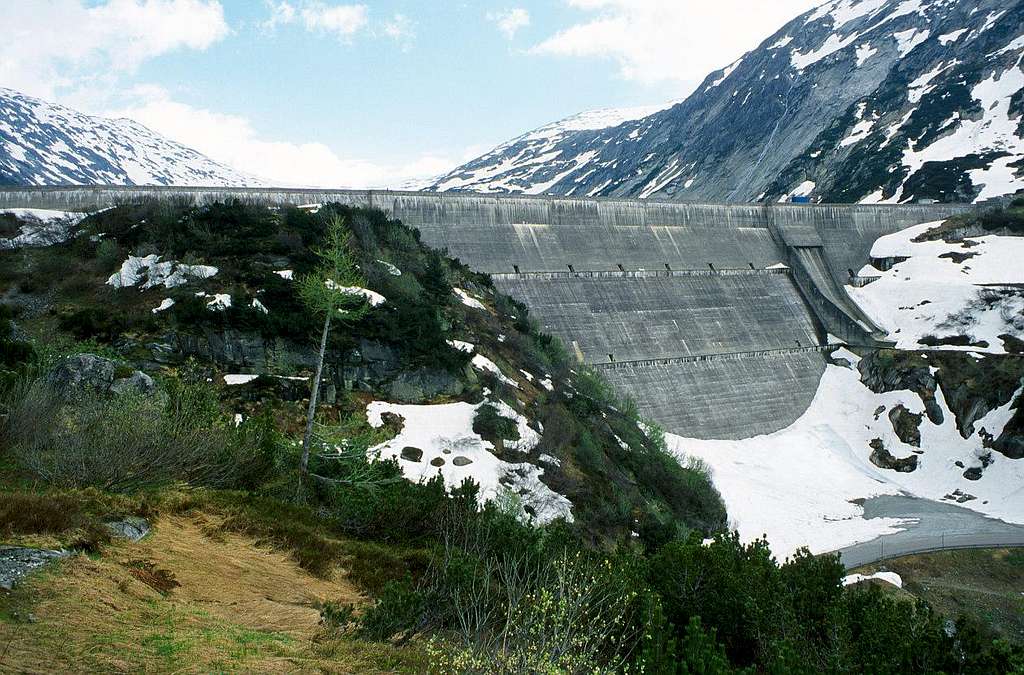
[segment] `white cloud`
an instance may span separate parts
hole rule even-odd
[[[0,42],[0,83],[26,93],[52,98],[58,89],[132,72],[144,61],[178,49],[205,49],[226,36],[229,31],[220,2],[216,0],[108,0],[98,3],[81,0],[8,0],[0,3],[0,25],[4,26],[4,38]]]
[[[772,34],[787,21],[819,4],[821,0],[777,0],[752,2],[747,0],[563,0],[570,6],[587,14],[583,20],[560,31],[533,47],[531,53],[571,57],[606,58],[615,61],[623,78],[650,84],[670,83],[680,87],[680,94],[688,92],[710,72],[728,64]]]
[[[403,50],[408,50],[412,45],[415,39],[415,26],[413,21],[407,16],[400,13],[396,13],[389,19],[384,22],[382,29],[383,34],[397,43],[401,46]]]
[[[351,39],[355,34],[367,27],[369,10],[365,4],[353,4],[335,5],[316,1],[306,2],[296,5],[286,0],[269,3],[271,16],[260,25],[266,30],[272,31],[279,26],[300,23],[307,31],[330,34],[343,41]]]
[[[347,39],[366,26],[368,22],[368,11],[366,5],[327,5],[317,2],[305,6],[301,11],[301,17],[306,30],[331,33],[342,39]]]
[[[195,149],[216,160],[272,183],[283,186],[397,188],[412,180],[433,177],[455,167],[461,158],[445,158],[426,154],[407,163],[391,165],[359,159],[343,159],[331,148],[320,142],[290,142],[269,140],[261,136],[247,118],[197,108],[171,99],[167,92],[157,87],[145,86],[134,89],[135,103],[124,109],[107,112],[109,116],[126,117],[136,120],[159,133]]]
[[[487,19],[496,24],[498,28],[508,40],[512,40],[520,29],[524,28],[530,25],[530,14],[525,8],[514,8],[507,11],[488,13]]]

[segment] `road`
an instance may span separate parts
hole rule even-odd
[[[1024,546],[1024,526],[1009,523],[989,517],[958,505],[942,503],[908,496],[881,496],[867,500],[864,505],[866,519],[885,517],[910,518],[918,520],[903,531],[844,548],[839,551],[843,564],[849,569],[897,556],[943,549],[968,548],[994,548]]]

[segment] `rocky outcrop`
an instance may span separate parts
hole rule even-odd
[[[892,424],[897,437],[903,442],[909,445],[920,448],[921,440],[920,425],[924,415],[911,413],[903,405],[899,405],[891,409],[888,416]]]
[[[0,547],[0,589],[10,590],[26,575],[50,563],[70,555],[69,551],[40,549],[19,547]]]
[[[880,468],[897,471],[903,473],[910,473],[917,469],[918,458],[915,454],[899,460],[893,456],[884,445],[883,440],[875,438],[871,441],[870,445],[872,452],[869,458],[874,465]]]
[[[129,516],[123,518],[105,523],[105,527],[110,531],[113,536],[127,539],[133,542],[138,542],[150,532],[151,528],[150,524],[146,519],[135,516]]]
[[[79,354],[63,358],[47,375],[47,382],[56,390],[67,396],[72,396],[87,392],[107,394],[130,394],[150,396],[156,393],[157,387],[153,379],[141,371],[128,369],[109,359],[91,354]]]
[[[910,390],[919,395],[924,403],[927,416],[933,424],[942,424],[944,420],[942,409],[936,402],[935,393],[939,385],[930,371],[928,361],[916,353],[891,350],[879,350],[865,355],[858,365],[862,382],[875,393],[882,393],[903,390]]]

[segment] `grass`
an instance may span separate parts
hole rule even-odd
[[[193,508],[185,515],[165,511],[150,536],[136,545],[122,540],[109,544],[101,557],[75,556],[32,576],[10,594],[0,596],[0,671],[33,672],[280,672],[422,672],[426,663],[423,646],[413,643],[401,647],[368,643],[321,629],[318,607],[327,600],[365,606],[366,598],[348,576],[336,572],[330,580],[308,574],[287,552],[269,548],[250,536],[222,529],[224,518],[214,510]],[[141,561],[152,570],[165,570],[181,583],[163,594],[135,576]]]
[[[989,626],[996,635],[1017,642],[1024,641],[1024,596],[1020,593],[1024,585],[1024,549],[986,549],[979,550],[946,551],[904,557],[869,566],[857,571],[868,574],[885,569],[899,574],[903,578],[905,590],[929,602],[936,610],[954,620],[961,614],[970,616]]]

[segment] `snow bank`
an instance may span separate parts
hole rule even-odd
[[[469,307],[476,309],[485,310],[485,306],[462,289],[458,288],[453,288],[454,293],[458,296],[463,304]]]
[[[471,364],[478,370],[495,374],[499,380],[506,384],[515,388],[519,388],[519,384],[515,381],[507,377],[494,362],[481,354],[476,354],[473,358]]]
[[[122,264],[120,270],[109,277],[106,283],[116,288],[132,287],[142,283],[143,290],[159,286],[163,286],[168,289],[184,285],[190,280],[211,278],[220,271],[215,267],[202,265],[186,265],[172,260],[160,262],[160,255],[153,254],[145,257],[129,256]]]
[[[844,577],[842,581],[842,586],[847,586],[874,579],[882,581],[902,589],[903,581],[899,574],[892,572],[879,572],[870,575],[852,574]]]
[[[167,310],[174,306],[175,302],[172,298],[165,298],[159,306],[151,310],[153,314],[156,314]]]
[[[247,374],[228,374],[224,376],[225,384],[230,386],[243,385],[258,379],[259,375]]]
[[[232,298],[230,294],[214,294],[211,299],[207,304],[207,308],[212,311],[224,311],[232,306]]]
[[[1024,238],[992,235],[969,238],[962,242],[929,241],[913,242],[915,238],[942,224],[935,222],[912,227],[876,240],[871,252],[872,258],[909,258],[884,273],[870,266],[862,270],[862,275],[879,276],[878,280],[861,288],[847,287],[848,293],[901,349],[929,348],[919,342],[924,336],[947,337],[962,335],[970,337],[972,342],[985,341],[989,347],[945,346],[941,348],[1004,353],[1004,346],[998,335],[1024,336],[1024,293],[1008,286],[1024,282],[1024,273],[1018,264],[1024,257]]]
[[[413,481],[425,481],[440,472],[448,487],[456,487],[467,477],[480,484],[480,502],[501,498],[507,491],[519,496],[523,505],[532,507],[537,523],[545,523],[560,517],[572,521],[571,504],[567,498],[553,491],[540,481],[544,469],[529,463],[516,464],[503,461],[493,454],[494,446],[473,431],[473,421],[479,408],[488,403],[497,407],[502,415],[515,420],[521,437],[515,448],[527,453],[539,443],[539,434],[529,426],[526,419],[502,402],[485,402],[480,404],[456,403],[437,405],[401,405],[375,401],[367,406],[367,418],[372,427],[378,428],[383,425],[382,415],[387,412],[399,415],[405,420],[401,433],[395,438],[370,450],[385,459],[393,458],[397,460],[405,477]],[[403,448],[414,448],[423,453],[418,459],[402,458]],[[407,457],[413,457],[415,452],[407,451]]]
[[[914,414],[924,412],[924,402],[910,390],[875,394],[861,383],[857,370],[831,365],[826,368],[815,397],[806,413],[789,427],[773,434],[737,441],[687,439],[676,436],[666,436],[675,453],[701,458],[713,469],[713,479],[742,538],[748,541],[766,534],[776,556],[783,558],[804,545],[816,553],[830,551],[901,530],[909,521],[890,518],[865,519],[863,509],[852,500],[903,493],[940,502],[958,489],[975,497],[961,506],[1011,522],[1024,523],[1024,460],[1012,460],[994,451],[979,481],[965,479],[964,469],[983,467],[980,457],[991,453],[982,446],[981,429],[997,437],[1012,415],[1009,404],[992,412],[976,424],[976,435],[963,439],[940,390],[936,398],[946,421],[934,426],[925,415],[921,421],[921,449],[904,444],[896,435],[886,412],[901,404]],[[870,462],[870,442],[877,437],[896,458],[918,456],[918,468],[910,474],[881,469]]]
[[[0,250],[11,249],[48,246],[67,241],[74,226],[89,214],[82,213],[37,209],[20,208],[18,209],[5,209],[0,212],[13,215],[22,222],[18,235],[8,239],[0,239]]]
[[[324,283],[329,289],[337,291],[345,295],[360,296],[366,299],[366,300],[371,307],[377,307],[386,303],[386,298],[382,295],[372,290],[356,286],[339,286],[329,279]]]
[[[457,340],[446,340],[447,344],[457,350],[466,353],[472,353],[475,349],[475,345],[471,343],[463,341]]]

